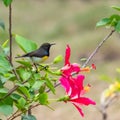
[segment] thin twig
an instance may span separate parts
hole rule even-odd
[[[18,110],[12,114],[13,115],[6,119],[9,120],[10,120],[16,116],[19,112],[19,110]]]
[[[37,104],[30,106],[28,110],[25,110],[23,113],[23,111],[18,113],[18,111],[17,111],[11,116],[6,120],[13,120],[18,117],[22,115],[24,112],[28,111],[28,112],[32,110],[34,108],[40,105],[40,103],[37,103]]]
[[[12,5],[10,3],[9,8],[9,35],[10,45],[9,43],[10,48],[10,52],[9,61],[11,65],[13,70],[12,70],[18,81],[19,79],[20,81],[20,77],[17,75],[17,73],[13,65],[12,60],[12,43],[13,45],[12,40]]]
[[[18,112],[20,113],[16,112],[15,111],[14,116],[10,116],[7,120],[13,120],[18,117],[22,115],[24,113],[22,112]]]
[[[12,65],[12,8],[10,3],[9,8],[9,34],[10,46],[10,56],[9,60]]]
[[[102,40],[91,54],[86,61],[82,66],[83,68],[86,67],[86,66],[95,55],[104,43],[107,39],[108,40],[109,37],[113,35],[112,34],[116,31],[114,30],[113,30]]]
[[[30,104],[28,111],[28,115],[32,115],[32,109],[31,111],[32,107],[31,109],[32,106]]]
[[[19,86],[17,85],[16,84],[13,88],[8,91],[8,93],[1,98],[0,97],[0,101],[4,100],[4,99],[12,94]],[[28,78],[26,81],[22,82],[22,84],[26,83],[28,80]]]

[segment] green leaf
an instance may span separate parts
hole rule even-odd
[[[113,9],[120,11],[120,6],[112,6]]]
[[[116,26],[115,25],[115,30],[120,33],[120,22],[119,20]]]
[[[45,86],[41,86],[39,90],[39,92],[40,94],[44,92],[45,92]]]
[[[0,102],[0,112],[7,116],[8,115],[10,115],[13,111],[13,101],[8,95],[8,97],[1,101]],[[1,95],[3,96],[0,96],[1,99],[4,95],[0,94]]]
[[[31,65],[32,64],[28,61],[22,60],[18,60],[15,62],[21,63],[19,64],[23,65],[27,67],[30,67]]]
[[[3,0],[4,4],[6,7],[10,5],[12,2],[12,0]]]
[[[18,104],[15,105],[19,108],[17,109],[25,109],[26,101],[25,99],[21,97],[18,101]]]
[[[63,59],[62,55],[57,56],[55,59],[54,57],[53,63],[56,64],[62,61]]]
[[[36,49],[37,49],[37,47],[36,43],[21,36],[17,35],[15,35],[15,39],[17,43],[23,51],[27,53],[28,52],[30,52]]]
[[[4,56],[0,55],[0,73],[4,73],[3,74],[6,72],[10,71],[11,69],[10,63],[8,61]]]
[[[81,58],[80,61],[84,61],[83,62],[87,60],[87,58]]]
[[[27,88],[25,87],[19,87],[18,91],[26,96],[28,97],[26,98],[30,98],[30,94]]]
[[[14,74],[10,73],[6,72],[8,73],[4,73],[3,76],[2,74],[0,78],[2,82],[3,83],[4,83],[9,80],[13,80],[12,81],[16,79],[14,78],[16,78]]]
[[[4,31],[5,29],[5,25],[3,21],[1,19],[0,22],[0,26]]]
[[[34,76],[35,80],[40,80],[41,76],[39,73],[34,73]]]
[[[9,91],[5,88],[0,88],[0,93],[7,93]]]
[[[46,84],[49,89],[54,93],[52,94],[55,94],[55,90],[54,86],[50,80],[48,79],[44,80],[46,81]]]
[[[9,40],[6,40],[2,45],[3,48],[7,47]]]
[[[120,16],[118,14],[115,14],[111,15],[109,19],[110,19],[110,26],[114,26],[114,28],[117,24],[119,20],[120,22]]]
[[[5,104],[1,104],[0,107],[0,113],[2,113],[7,116],[11,114],[13,111],[13,107],[10,105]]]
[[[42,105],[48,105],[48,97],[47,93],[43,93],[39,95],[39,103]]]
[[[36,116],[30,115],[23,115],[21,119],[22,120],[38,120],[34,117]]]
[[[18,71],[18,72],[20,76],[24,81],[30,78],[32,73],[27,71],[23,68],[19,68]]]
[[[46,82],[42,80],[38,81],[35,81],[35,82],[32,87],[33,90],[39,90],[41,86]]]
[[[96,27],[105,26],[109,24],[110,20],[109,18],[105,18],[101,19],[98,23],[97,21]]]
[[[14,101],[17,101],[22,97],[18,94],[14,93],[10,96]]]
[[[13,106],[11,105],[13,105],[13,101],[11,97],[9,96],[5,98],[5,99],[0,101],[0,105],[4,104],[9,105]],[[1,98],[6,94],[0,94],[0,98]]]

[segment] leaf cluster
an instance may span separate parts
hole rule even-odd
[[[55,88],[54,86],[58,78],[61,74],[61,72],[57,69],[52,69],[52,64],[56,64],[60,62],[62,60],[62,56],[60,55],[54,59],[53,63],[49,65],[50,64],[41,64],[41,63],[37,65],[37,71],[36,69],[32,62],[28,60],[23,58],[17,59],[15,59],[18,64],[17,68],[10,64],[9,59],[9,52],[6,52],[6,50],[10,50],[6,48],[8,48],[8,44],[9,40],[6,40],[1,46],[2,51],[0,54],[0,113],[4,114],[6,116],[10,116],[8,115],[14,114],[14,108],[16,108],[22,115],[23,113],[22,120],[29,119],[33,120],[35,119],[34,116],[26,114],[28,110],[36,104],[48,106],[49,104],[48,94],[47,92],[48,90],[55,94]],[[34,42],[23,37],[19,35],[13,35],[16,43],[19,47],[21,49],[26,53],[31,51],[37,49],[37,44]],[[15,116],[19,115],[17,111]],[[11,115],[11,119],[13,119],[14,115],[13,118]]]
[[[97,22],[96,26],[99,27],[104,26],[108,28],[110,27],[114,28],[115,31],[120,32],[120,15],[118,14],[114,14],[108,17],[103,18],[99,21]],[[118,6],[112,6],[112,8],[118,11],[120,11],[120,7]]]

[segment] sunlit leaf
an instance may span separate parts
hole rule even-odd
[[[7,93],[8,91],[8,90],[4,88],[0,88],[0,93]]]
[[[37,90],[41,88],[40,87],[46,82],[42,80],[39,81],[35,81],[35,82],[32,87],[33,90]]]
[[[53,63],[56,64],[62,61],[63,59],[62,55],[57,56],[55,59],[54,57]]]
[[[24,68],[19,68],[18,71],[19,74],[22,79],[25,80],[29,79],[31,75],[31,72],[26,71]]]
[[[18,60],[15,62],[21,63],[19,64],[23,65],[27,67],[30,67],[31,65],[32,64],[28,61],[22,60]]]
[[[3,0],[4,4],[6,7],[10,5],[12,2],[12,0]]]
[[[2,45],[3,48],[7,47],[9,40],[6,40]]]
[[[115,30],[118,32],[120,32],[120,22],[119,20],[116,26],[115,25]]]
[[[112,6],[113,9],[120,11],[120,6]]]
[[[17,35],[15,35],[15,39],[17,43],[23,51],[27,53],[28,52],[30,52],[36,49],[37,49],[37,47],[36,43],[21,36]]]
[[[35,80],[40,80],[41,76],[39,73],[34,73],[34,76]]]
[[[19,87],[18,91],[23,94],[28,98],[30,98],[30,94],[28,89],[25,87],[21,87],[23,86]]]
[[[43,93],[39,95],[39,103],[42,105],[47,105],[48,103],[48,97],[47,93]]]
[[[101,19],[98,23],[97,21],[96,27],[105,26],[108,24],[109,24],[110,20],[109,18],[105,18]]]
[[[44,80],[46,81],[46,84],[49,89],[55,94],[55,90],[54,86],[50,80],[48,79]]]
[[[17,102],[19,102],[15,105],[19,108],[17,109],[24,109],[25,108],[26,100],[25,99],[21,97]]]
[[[109,19],[110,19],[110,26],[116,27],[116,26],[118,22],[119,20],[120,22],[120,16],[118,14],[115,14],[111,15]]]
[[[86,61],[88,59],[86,58],[81,58],[80,61]]]
[[[8,80],[14,80],[16,77],[14,74],[6,72],[4,72],[4,74],[0,76],[0,78],[3,84]]]
[[[11,66],[9,62],[8,61],[4,56],[0,55],[0,73],[3,73],[7,72],[11,70]]]

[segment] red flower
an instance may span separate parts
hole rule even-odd
[[[80,72],[80,68],[78,64],[76,63],[71,64],[69,60],[70,58],[71,49],[70,48],[68,44],[67,46],[65,56],[65,62],[64,66],[61,70],[63,75],[68,76],[72,75],[70,74],[75,72],[77,73]]]
[[[81,108],[79,107],[82,105],[88,105],[92,104],[95,105],[95,102],[90,99],[86,97],[83,97],[83,96],[88,90],[90,86],[89,84],[87,87],[84,87],[83,85],[83,81],[85,77],[84,75],[76,74],[76,76],[74,77],[71,75],[75,72],[76,73],[78,73],[82,71],[88,71],[91,69],[89,68],[84,68],[80,69],[79,65],[75,63],[71,64],[69,60],[70,59],[70,55],[71,51],[69,45],[67,45],[65,57],[65,64],[63,68],[61,69],[62,73],[62,75],[60,79],[61,84],[65,90],[67,95],[68,95],[68,97],[69,99],[63,101],[68,102],[70,102],[75,106],[82,116],[84,116],[84,115]]]
[[[84,116],[84,115],[81,108],[82,105],[88,105],[92,104],[95,105],[95,102],[92,100],[86,97],[83,97],[83,95],[87,92],[86,87],[83,87],[83,83],[84,77],[83,75],[78,75],[77,77],[73,78],[74,77],[69,77],[69,79],[63,76],[60,78],[61,85],[63,86],[66,92],[69,97],[70,98],[66,101],[64,102],[70,102],[75,106],[82,116]],[[89,87],[88,85],[87,87]]]

